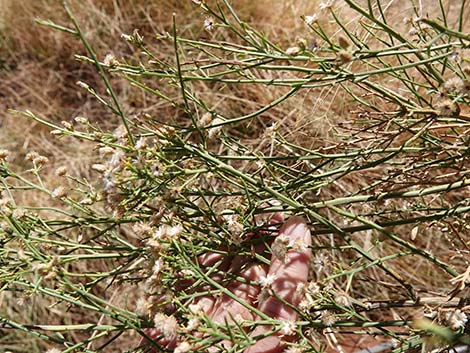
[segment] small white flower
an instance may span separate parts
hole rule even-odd
[[[67,173],[67,167],[63,166],[61,166],[56,169],[55,174],[58,176],[65,176]]]
[[[111,156],[111,157],[107,163],[108,167],[112,169],[116,169],[120,167],[121,167],[125,160],[125,156],[126,158],[124,151],[120,150],[116,150]]]
[[[133,37],[130,35],[122,33],[121,35],[121,39],[122,38],[127,41],[130,42],[134,41],[133,40]]]
[[[273,274],[269,274],[264,277],[260,277],[259,282],[262,288],[270,288],[274,282],[278,277],[277,275]]]
[[[112,53],[110,53],[106,55],[103,61],[104,65],[109,66],[114,66],[119,65],[119,63],[118,61]]]
[[[319,5],[320,10],[326,10],[331,8],[334,2],[334,0],[328,0],[325,2],[321,2]]]
[[[198,304],[190,304],[188,307],[189,310],[195,315],[196,315],[203,312],[203,307],[201,303],[196,303]]]
[[[337,304],[343,307],[351,307],[352,305],[351,298],[345,293],[337,293],[334,299]]]
[[[89,122],[89,121],[86,117],[78,116],[74,118],[74,121],[81,124],[88,124]]]
[[[85,198],[81,200],[78,202],[82,205],[91,205],[93,204],[93,200],[90,198]]]
[[[182,341],[184,342],[179,343],[176,348],[175,347],[174,353],[186,353],[191,351],[192,347],[187,341]]]
[[[179,330],[179,325],[175,317],[171,316],[168,316],[162,313],[157,313],[154,318],[154,322],[155,328],[161,332],[165,338],[172,339],[176,338],[178,334]]]
[[[295,47],[291,47],[286,50],[286,54],[290,56],[295,56],[299,54],[301,50],[301,48],[297,46],[293,46]]]
[[[212,122],[213,118],[212,114],[209,112],[205,112],[200,118],[198,122],[198,125],[202,127],[206,127],[207,126]]]
[[[196,330],[199,327],[200,321],[199,317],[195,316],[191,318],[190,318],[187,323],[186,327],[186,331],[189,332]]]
[[[48,353],[61,353],[61,350],[57,348],[52,348],[50,349],[49,349],[45,352]]]
[[[212,31],[214,28],[214,19],[211,17],[207,17],[204,21],[204,29],[207,31]]]
[[[86,83],[82,81],[77,81],[76,84],[82,88],[86,89],[90,89],[90,86]]]
[[[59,186],[52,191],[51,196],[55,198],[62,198],[66,197],[67,193],[64,187],[63,186]]]
[[[321,320],[322,324],[328,327],[334,325],[337,320],[336,315],[330,311],[324,311],[321,315]]]
[[[302,353],[305,351],[302,348],[293,346],[290,346],[290,347],[284,350],[283,353]]]
[[[290,241],[290,238],[283,234],[281,234],[275,239],[271,247],[272,254],[279,259],[285,262],[287,261],[287,254]]]
[[[281,328],[280,333],[284,335],[290,335],[294,334],[297,327],[295,322],[291,321],[285,321],[283,320]]]
[[[107,168],[105,165],[101,164],[93,164],[91,168],[96,171],[102,173],[106,172]]]
[[[222,130],[223,125],[219,125],[225,121],[221,120],[223,119],[217,118],[213,120],[212,125],[213,127],[210,128],[208,132],[208,137],[209,139],[213,139],[219,136]],[[218,125],[216,126],[213,125]]]
[[[157,259],[154,264],[152,270],[152,277],[154,276],[158,276],[163,268],[163,263],[161,259]]]
[[[4,149],[0,149],[0,161],[3,160],[4,160],[9,156],[10,152],[9,150]]]
[[[169,238],[175,238],[179,236],[182,232],[183,231],[183,227],[181,225],[177,225],[169,228],[167,233]]]
[[[232,214],[230,215],[225,215],[224,218],[226,222],[228,231],[233,235],[233,240],[240,240],[242,239],[238,239],[243,232],[243,224],[240,223],[238,215]]]
[[[310,16],[305,16],[305,23],[308,23],[306,24],[311,25],[317,22],[318,20],[318,16],[315,14]]]
[[[315,302],[311,296],[307,295],[300,301],[299,305],[299,309],[305,312],[311,311],[310,310],[313,306],[314,308]]]
[[[141,150],[146,148],[147,146],[148,148],[147,140],[145,138],[141,138],[136,142],[135,147],[136,149]]]
[[[182,233],[183,229],[184,228],[180,225],[172,226],[172,227],[168,225],[162,225],[155,231],[154,238],[157,239],[172,239],[176,238]]]
[[[465,326],[465,325],[468,320],[467,315],[464,313],[459,309],[456,310],[448,313],[447,313],[445,318],[447,323],[451,329],[456,330],[457,330]]]
[[[312,258],[311,262],[311,266],[312,268],[317,274],[323,272],[328,262],[328,257],[323,253],[316,253],[314,257]]]
[[[141,297],[137,300],[136,305],[135,312],[138,314],[143,316],[148,314],[151,305],[148,300],[147,298]]]

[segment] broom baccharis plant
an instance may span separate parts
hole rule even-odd
[[[15,113],[50,128],[54,138],[89,141],[99,153],[92,167],[96,180],[72,176],[63,168],[56,171],[65,181],[54,188],[47,187],[42,174],[48,160],[38,154],[28,154],[29,170],[19,171],[8,160],[8,150],[0,151],[2,183],[1,287],[5,297],[33,302],[40,297],[52,298],[50,311],[72,310],[71,320],[48,325],[5,311],[1,319],[6,332],[22,331],[63,352],[135,351],[166,350],[163,343],[149,332],[154,325],[163,339],[176,340],[174,352],[222,350],[224,342],[231,342],[230,352],[239,352],[271,334],[285,339],[284,348],[288,352],[355,351],[364,345],[389,348],[394,352],[440,350],[452,345],[468,344],[466,295],[470,266],[468,259],[469,223],[468,136],[470,116],[468,112],[469,38],[465,31],[465,3],[451,6],[439,1],[408,6],[404,23],[388,20],[396,3],[329,1],[319,4],[318,11],[301,17],[307,33],[288,44],[276,42],[239,16],[236,6],[223,0],[216,2],[193,1],[202,28],[199,37],[181,36],[176,15],[167,31],[149,39],[135,30],[121,37],[135,48],[137,58],[99,57],[66,3],[70,24],[39,22],[81,40],[87,53],[75,58],[94,66],[103,80],[104,90],[78,78],[80,89],[107,108],[121,126],[109,132],[83,116],[61,126],[30,111]],[[303,300],[293,309],[299,318],[290,324],[265,314],[230,291],[230,282],[244,279],[221,266],[225,259],[239,255],[251,257],[252,263],[270,264],[270,253],[281,259],[293,245],[278,237],[271,245],[272,215],[305,215],[312,235],[310,280],[299,287]],[[118,77],[165,105],[166,117],[148,110],[129,115],[109,78]],[[228,297],[260,317],[257,321],[234,317],[220,324],[197,305],[203,296]],[[278,116],[292,99],[301,97],[313,110],[300,121],[293,115]],[[50,202],[40,207],[16,204],[17,195],[31,192],[45,194]],[[246,103],[242,92],[270,92],[269,96]],[[173,57],[162,57],[151,42],[172,47]],[[274,279],[268,276],[253,284],[269,289]],[[204,267],[201,257],[213,254],[220,260]],[[248,333],[262,325],[273,328],[256,337]],[[327,113],[348,113],[339,122],[328,118]],[[261,244],[268,244],[268,254],[254,251]],[[124,348],[119,342],[122,336],[132,337]]]

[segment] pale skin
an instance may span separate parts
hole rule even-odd
[[[280,236],[291,245],[298,244],[289,248],[284,258],[279,258],[272,254],[269,266],[255,262],[253,256],[237,256],[231,259],[223,258],[221,254],[209,253],[202,255],[199,259],[200,265],[209,267],[220,261],[224,271],[235,273],[248,281],[244,282],[234,280],[227,286],[228,290],[249,305],[244,305],[227,295],[217,296],[205,296],[200,298],[197,303],[201,306],[203,313],[217,323],[231,322],[235,318],[253,321],[261,318],[246,306],[254,307],[271,318],[294,323],[298,318],[298,312],[292,308],[298,306],[303,296],[299,289],[302,285],[307,283],[311,253],[311,234],[304,219],[298,216],[290,217],[285,223],[282,214],[274,214],[272,222],[283,223],[278,233],[273,235],[273,239]],[[295,335],[288,335],[278,332],[256,340],[255,344],[245,349],[244,353],[282,353],[286,346],[285,342],[295,340]],[[181,336],[173,340],[160,339],[162,333],[155,329],[145,329],[146,335],[157,339],[157,343],[170,350],[174,349],[185,338]],[[260,297],[259,295],[262,289],[260,283],[267,278],[271,279],[269,285],[269,293],[275,293],[277,297],[270,295]],[[271,330],[272,326],[258,326],[248,335],[252,337],[258,337]],[[266,250],[263,246],[259,246],[252,250],[260,254]],[[228,349],[233,343],[229,341],[225,341],[220,344]],[[209,349],[210,353],[218,349]],[[286,306],[282,301],[291,304]]]

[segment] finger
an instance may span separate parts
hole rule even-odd
[[[209,316],[217,323],[222,323],[231,317],[239,317],[243,319],[251,320],[255,317],[248,308],[240,302],[252,305],[258,296],[260,291],[258,283],[259,279],[266,276],[267,269],[265,265],[261,265],[253,264],[253,258],[249,256],[236,256],[233,260],[227,272],[233,274],[238,275],[243,280],[233,280],[229,285],[227,289],[240,300],[236,300],[225,294],[218,300],[212,312]],[[270,222],[278,222],[283,220],[283,215],[278,212],[269,214]],[[262,254],[265,250],[265,244],[259,244],[253,248],[255,253]]]
[[[274,278],[271,288],[273,292],[277,296],[293,306],[298,306],[303,297],[297,289],[299,285],[307,283],[311,254],[311,234],[304,219],[300,217],[291,217],[280,230],[278,237],[286,237],[289,241],[289,246],[294,247],[288,250],[285,258],[281,259],[273,255],[268,275],[272,275]],[[279,319],[292,321],[297,319],[297,312],[293,309],[283,303],[273,296],[260,303],[258,308],[269,316]]]
[[[272,318],[289,321],[296,321],[298,317],[297,312],[288,305],[284,304],[283,300],[294,307],[298,306],[303,297],[297,289],[299,285],[307,283],[311,254],[311,235],[304,219],[300,217],[291,217],[283,226],[280,231],[278,237],[284,237],[292,248],[287,251],[284,257],[279,258],[273,253],[268,275],[274,278],[270,288],[276,296],[271,296],[259,303],[258,309]],[[272,335],[264,338],[258,341],[252,346],[245,350],[245,353],[279,353],[283,351],[284,347],[280,337]],[[258,326],[250,336],[254,337],[265,333],[272,328],[268,326]]]
[[[266,267],[261,265],[253,264],[248,264],[249,258],[245,258],[238,261],[245,261],[245,267],[237,273],[242,280],[233,280],[229,285],[227,289],[238,298],[238,301],[225,294],[216,302],[214,309],[210,317],[217,323],[222,323],[226,321],[231,322],[233,317],[246,320],[253,320],[254,316],[251,311],[247,308],[247,305],[252,305],[258,296],[260,291],[258,283],[258,278],[266,276]],[[239,266],[234,266],[233,270],[234,270]]]

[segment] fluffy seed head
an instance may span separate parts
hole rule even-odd
[[[156,329],[160,331],[165,338],[172,339],[176,338],[178,334],[180,328],[178,323],[175,317],[166,315],[162,313],[157,313],[154,318],[154,324]]]

